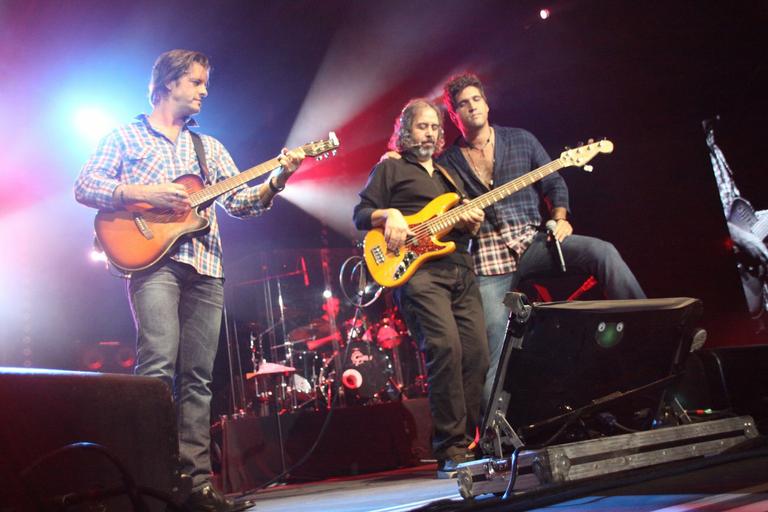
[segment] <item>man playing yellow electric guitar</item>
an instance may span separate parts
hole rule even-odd
[[[418,341],[427,361],[430,405],[434,429],[433,453],[439,461],[438,478],[454,477],[457,464],[473,458],[469,447],[479,422],[483,383],[488,364],[488,350],[481,301],[468,248],[470,236],[479,228],[484,216],[480,208],[462,208],[456,221],[444,228],[435,225],[433,233],[420,222],[451,206],[450,202],[431,201],[449,192],[464,196],[464,185],[456,173],[437,166],[432,158],[444,145],[442,115],[438,107],[425,99],[409,101],[396,122],[389,148],[399,152],[403,158],[385,160],[374,168],[355,208],[354,218],[357,229],[383,228],[382,259],[406,251],[412,254],[425,244],[435,244],[431,235],[440,231],[443,243],[455,244],[457,250],[430,259],[417,267],[405,284],[395,289],[395,297],[411,332]],[[431,212],[427,205],[434,205],[436,210]]]

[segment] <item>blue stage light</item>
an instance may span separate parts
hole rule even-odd
[[[82,106],[75,110],[73,116],[73,122],[76,130],[84,144],[86,144],[91,148],[95,147],[99,140],[107,134],[112,129],[118,126],[119,122],[117,117],[106,109],[98,106]]]

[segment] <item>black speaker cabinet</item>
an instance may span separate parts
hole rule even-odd
[[[177,464],[178,450],[174,411],[169,389],[157,379],[125,375],[0,368],[0,452],[0,510],[63,510],[62,502],[81,506],[74,510],[134,510],[125,492],[121,466],[138,485],[171,494],[178,486]],[[57,450],[68,445],[88,442],[103,446],[105,451],[84,447]],[[153,498],[145,497],[149,510],[163,511],[166,505]],[[81,501],[88,494],[97,498],[88,503]],[[112,497],[98,497],[113,492]]]
[[[688,298],[663,299],[537,303],[531,306],[521,303],[513,308],[506,340],[485,420],[484,431],[505,422],[513,429],[523,444],[529,446],[548,443],[558,431],[591,418],[594,422],[582,425],[581,435],[588,434],[590,428],[620,428],[647,429],[658,412],[663,394],[672,386],[680,373],[694,337],[699,330],[697,324],[703,309],[700,300]],[[557,442],[580,440],[560,437]]]

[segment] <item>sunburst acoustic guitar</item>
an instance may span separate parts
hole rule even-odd
[[[136,203],[125,209],[98,211],[95,220],[95,231],[99,244],[112,264],[123,271],[132,272],[149,268],[165,256],[181,238],[194,236],[207,232],[210,222],[200,215],[201,210],[209,206],[218,197],[246,183],[279,167],[280,163],[276,157],[235,175],[206,187],[200,176],[191,174],[179,177],[173,182],[183,184],[188,191],[192,207],[188,212],[179,213],[166,209],[156,208],[148,204]],[[311,142],[300,147],[307,156],[319,158],[335,151],[339,146],[339,140],[331,131],[327,140]]]
[[[449,232],[460,220],[461,214],[475,207],[483,209],[563,168],[571,166],[583,167],[589,172],[592,168],[586,164],[599,153],[612,153],[614,144],[606,139],[562,152],[559,158],[455,208],[460,198],[456,193],[442,194],[431,201],[417,213],[404,217],[415,235],[406,238],[404,246],[395,251],[388,250],[384,235],[383,227],[374,228],[365,235],[363,247],[365,261],[370,274],[379,285],[386,287],[397,287],[405,284],[421,265],[426,261],[444,256],[455,251],[455,242],[443,242],[439,239]]]

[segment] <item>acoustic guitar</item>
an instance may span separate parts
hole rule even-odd
[[[179,213],[169,209],[158,208],[146,203],[133,204],[124,209],[114,210],[100,210],[95,217],[95,231],[98,242],[112,264],[123,271],[130,272],[147,269],[164,257],[182,238],[197,236],[206,232],[210,227],[208,219],[201,216],[200,212],[211,205],[216,198],[260,176],[270,172],[281,165],[276,157],[207,187],[199,175],[190,174],[179,177],[173,182],[184,185],[189,195],[192,208],[188,211]],[[327,140],[311,142],[300,147],[307,156],[320,158],[336,151],[339,146],[339,141],[334,132],[330,132]]]

